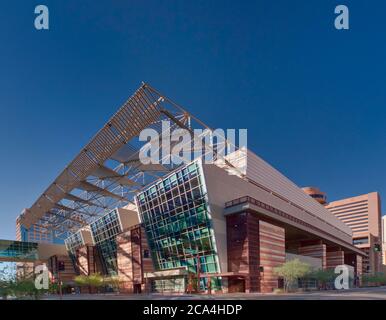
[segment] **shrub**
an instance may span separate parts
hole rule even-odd
[[[86,286],[88,285],[88,281],[87,276],[83,275],[79,275],[74,278],[75,283],[79,286]]]
[[[282,266],[274,268],[274,273],[284,279],[284,287],[286,292],[288,291],[290,287],[294,284],[297,279],[302,278],[309,274],[311,271],[311,267],[309,264],[302,262],[298,259],[294,259],[287,262],[282,265]]]
[[[75,277],[74,280],[77,285],[81,287],[88,287],[91,294],[91,288],[97,289],[99,292],[99,288],[100,288],[105,285],[104,278],[99,273],[95,273],[87,276],[85,275],[80,275]]]
[[[384,273],[378,273],[374,274],[364,274],[362,277],[362,282],[364,286],[371,286],[382,285],[386,284],[386,274]]]
[[[336,277],[336,275],[333,269],[329,269],[325,270],[321,269],[316,269],[318,270],[314,270],[307,276],[310,278],[315,279],[317,280],[320,287],[326,288],[328,284],[334,281]]]
[[[120,287],[121,282],[118,276],[109,276],[111,277],[107,277],[103,278],[104,285],[110,286],[116,291],[118,291]]]

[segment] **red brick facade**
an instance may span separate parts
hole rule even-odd
[[[73,265],[73,264],[69,256],[65,255],[54,255],[49,258],[48,263],[48,269],[51,275],[51,281],[55,282],[59,280],[60,279],[64,283],[73,281],[76,275]],[[60,263],[64,265],[64,270],[58,270],[59,265]]]
[[[298,254],[300,255],[312,257],[321,259],[322,261],[322,268],[326,270],[327,264],[327,260],[326,258],[327,254],[326,249],[326,245],[321,243],[317,243],[317,244],[306,245],[302,245],[302,246],[298,248]]]
[[[340,250],[336,251],[327,251],[326,256],[326,264],[327,269],[334,269],[336,266],[345,264],[344,263],[344,251]]]
[[[226,216],[227,226],[228,266],[228,271],[240,274],[245,274],[245,279],[244,286],[240,286],[240,280],[229,278],[228,283],[228,292],[240,291],[241,288],[248,292],[270,292],[278,286],[278,279],[273,273],[273,268],[282,264],[285,262],[285,242],[284,229],[260,220],[257,215],[247,212],[243,213],[230,215]]]
[[[361,256],[354,253],[346,253],[344,259],[345,264],[353,266],[357,275],[361,276],[363,273],[362,266],[363,268],[362,262],[362,258]]]
[[[120,282],[120,291],[130,293],[136,292],[138,293],[146,289],[144,273],[154,271],[146,238],[145,233],[143,228],[138,225],[129,229],[117,236],[117,252],[118,274]]]
[[[227,216],[227,236],[228,258],[228,271],[246,274],[245,281],[245,287],[242,288],[247,292],[256,292],[260,291],[259,280],[259,226],[257,218],[249,213],[243,213]],[[229,292],[239,291],[238,287],[240,286],[235,279],[229,279],[228,288]],[[253,255],[251,251],[256,252]]]
[[[260,247],[260,266],[262,266],[263,270],[261,273],[261,292],[271,292],[278,287],[278,277],[274,273],[274,268],[280,266],[285,263],[285,230],[282,228],[268,223],[260,220],[259,225]]]
[[[100,272],[101,270],[100,264],[98,263],[97,252],[96,248],[93,246],[89,245],[85,245],[77,250],[77,265],[78,271],[80,275],[89,275],[91,274]]]

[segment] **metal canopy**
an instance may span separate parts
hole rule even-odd
[[[107,179],[115,179],[118,184],[128,186],[133,186],[138,184],[136,182],[129,179],[123,175],[118,174],[117,172],[105,166],[100,165],[91,175],[97,177],[102,180]]]
[[[82,190],[90,192],[94,192],[98,194],[100,194],[107,197],[115,198],[121,200],[126,200],[121,196],[119,196],[119,195],[102,188],[95,185],[86,181],[81,181],[78,186],[78,188],[82,189]]]
[[[194,128],[211,129],[202,122],[190,114],[177,104],[144,82],[140,87],[107,122],[102,128],[67,166],[29,209],[25,209],[21,215],[21,221],[27,228],[36,223],[43,228],[54,230],[57,236],[73,232],[92,221],[109,210],[132,203],[134,195],[145,185],[157,179],[169,171],[174,169],[173,165],[150,164],[145,166],[139,160],[139,150],[147,143],[139,141],[138,137],[141,131],[146,128],[151,128],[157,131],[160,137],[165,137],[161,124],[164,119],[171,122],[171,131],[181,128],[188,129],[191,133]]]
[[[64,197],[64,199],[65,199],[76,202],[81,203],[87,204],[88,205],[96,205],[94,204],[90,201],[83,199],[72,194],[66,193]]]
[[[127,162],[131,160],[139,160],[139,155],[138,150],[128,144],[124,145],[118,150],[118,151],[113,154],[110,158],[121,163],[123,163]]]

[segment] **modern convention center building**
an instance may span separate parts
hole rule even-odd
[[[17,222],[28,229],[35,225],[53,232],[55,239],[63,235],[68,254],[66,267],[68,273],[89,275],[96,272],[118,277],[122,292],[187,292],[195,290],[218,292],[271,292],[282,285],[273,269],[295,258],[308,263],[316,269],[328,269],[345,264],[359,279],[362,271],[362,258],[367,255],[353,244],[352,230],[320,203],[313,199],[281,173],[244,146],[237,146],[223,157],[218,156],[215,145],[210,146],[215,155],[214,161],[208,163],[202,154],[180,164],[142,163],[139,152],[149,141],[142,142],[137,138],[144,129],[149,128],[156,131],[163,140],[173,134],[162,132],[162,121],[169,121],[172,129],[184,129],[191,133],[197,127],[213,132],[205,124],[149,85],[143,84],[81,151],[29,209],[24,210]],[[55,258],[51,259],[51,269],[55,269]]]

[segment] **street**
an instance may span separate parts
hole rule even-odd
[[[207,295],[203,294],[199,295],[195,294],[180,295],[144,294],[118,295],[120,294],[79,294],[64,295],[62,300],[202,300],[274,300],[386,300],[386,286],[381,287],[367,288],[362,288],[338,291],[324,291],[297,293],[278,294],[242,293]],[[61,297],[52,295],[42,298],[45,300],[57,300]]]

